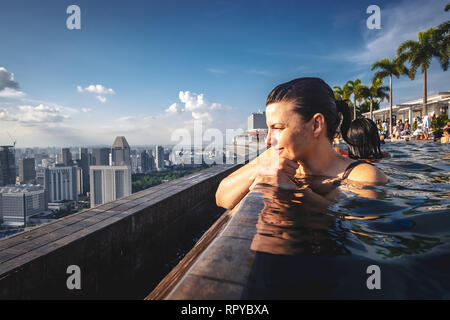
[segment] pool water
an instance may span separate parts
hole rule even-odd
[[[406,142],[400,141],[383,144],[382,149],[393,157],[380,160],[376,165],[388,176],[389,182],[382,186],[362,187],[345,183],[333,192],[332,188],[314,189],[315,181],[307,181],[295,192],[279,189],[265,185],[257,186],[244,200],[259,212],[251,249],[255,254],[246,297],[252,299],[306,298],[385,299],[450,299],[450,146],[431,142]],[[374,281],[372,271],[367,268],[374,265],[379,268]],[[332,193],[334,200],[324,196]],[[372,287],[376,282],[380,289]]]

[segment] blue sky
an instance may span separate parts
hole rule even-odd
[[[8,130],[18,141],[17,147],[111,144],[116,135],[125,135],[131,145],[170,143],[171,133],[178,128],[192,128],[193,119],[203,119],[205,127],[217,128],[225,133],[226,128],[246,128],[247,118],[250,113],[264,108],[265,99],[272,88],[278,84],[301,76],[319,76],[331,86],[344,84],[347,80],[359,78],[368,84],[372,76],[370,64],[384,57],[392,58],[398,45],[406,39],[416,40],[418,32],[448,20],[449,13],[443,10],[447,1],[299,1],[263,0],[201,1],[44,1],[1,0],[0,7],[0,81],[18,84],[0,91],[0,144],[9,143]],[[394,81],[394,104],[421,97],[422,80],[420,74],[414,82],[405,77]],[[449,75],[441,70],[435,59],[429,71],[429,94],[450,89]],[[73,3],[81,8],[81,30],[67,30],[66,25],[66,8]],[[369,30],[366,26],[366,7],[376,3],[381,9],[381,30]]]

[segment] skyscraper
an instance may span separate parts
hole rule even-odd
[[[18,165],[19,167],[19,182],[22,183],[26,183],[36,178],[35,163],[35,159],[33,158],[26,158],[24,159],[19,159]]]
[[[62,167],[44,168],[44,184],[48,197],[48,202],[57,202],[61,201],[66,200],[78,201],[77,182],[77,166],[72,166],[68,167]]]
[[[82,190],[83,190],[82,194],[86,194],[89,190],[89,156],[88,149],[86,148],[80,148],[80,159],[79,166],[81,167],[82,171]]]
[[[146,150],[145,150],[140,153],[141,160],[141,170],[144,174],[145,173],[149,171],[149,164],[150,166],[149,160],[149,156]]]
[[[90,166],[90,179],[91,191],[90,196],[91,208],[126,196],[130,195],[132,190],[131,183],[131,168],[128,166]]]
[[[252,113],[248,118],[248,130],[261,129],[267,129],[266,118],[265,112],[263,111],[264,112]]]
[[[77,191],[78,195],[80,195],[84,194],[83,184],[83,180],[85,173],[84,175],[84,171],[81,167],[77,167]]]
[[[124,136],[117,136],[112,146],[111,151],[111,164],[109,165],[116,166],[131,166],[130,149],[130,147],[127,141]]]
[[[149,172],[150,171],[155,171],[156,169],[155,159],[151,152],[148,155]]]
[[[0,146],[0,186],[10,185],[15,184],[16,180],[16,174],[15,157],[14,152],[12,146]]]
[[[62,162],[64,166],[73,166],[72,155],[69,148],[62,148]]]
[[[96,166],[103,165],[109,165],[109,155],[110,149],[108,148],[93,148],[92,151],[92,161],[91,165],[98,165]]]
[[[155,158],[156,166],[157,170],[159,171],[164,169],[164,148],[161,146],[156,146],[155,149],[156,160]]]

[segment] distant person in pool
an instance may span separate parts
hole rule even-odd
[[[346,135],[351,121],[350,108],[344,101],[335,100],[332,89],[321,78],[299,78],[275,87],[269,95],[266,101],[266,118],[268,130],[266,144],[270,148],[253,160],[222,180],[216,193],[216,201],[219,206],[229,209],[234,207],[249,191],[255,184],[268,184],[287,189],[296,189],[300,186],[295,182],[310,177],[326,177],[330,180],[341,181],[346,179],[367,185],[382,184],[388,182],[385,174],[375,167],[362,161],[357,161],[337,154],[332,147],[332,141],[339,126],[341,113],[343,118],[340,130],[342,137],[346,141]]]
[[[450,122],[447,122],[446,126],[443,129],[443,136],[441,138],[441,143],[450,143]]]
[[[407,120],[406,118],[403,130],[401,133],[401,136],[408,136],[412,133],[410,132],[411,130],[411,126],[410,126],[408,118]]]
[[[371,163],[382,158],[390,157],[389,153],[382,152],[380,146],[380,139],[377,126],[372,120],[365,118],[359,118],[352,121],[347,132],[346,141],[348,149],[348,152],[341,149],[335,148],[335,151],[344,156],[347,156],[353,159],[365,161]]]

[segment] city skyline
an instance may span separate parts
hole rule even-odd
[[[245,128],[247,115],[264,108],[266,96],[274,86],[297,77],[316,76],[323,78],[330,86],[344,84],[346,80],[360,78],[366,85],[372,77],[371,64],[382,57],[394,58],[396,48],[402,41],[417,38],[417,33],[448,19],[448,13],[444,12],[445,0],[428,1],[378,1],[381,10],[381,30],[369,30],[366,25],[368,1],[302,3],[298,2],[250,1],[199,1],[188,4],[180,1],[152,2],[130,1],[126,5],[102,1],[77,1],[81,11],[81,30],[68,30],[66,24],[68,3],[59,1],[28,2],[18,1],[4,1],[0,13],[0,33],[3,45],[9,49],[0,51],[0,145],[12,144],[10,134],[17,143],[17,147],[32,147],[108,144],[111,136],[127,136],[130,145],[177,144],[170,140],[172,131],[181,128],[192,129],[193,120],[200,119],[210,128],[227,129]],[[419,76],[413,81],[404,76],[394,80],[394,104],[421,97],[422,81]],[[428,95],[449,89],[448,76],[440,69],[438,61],[433,59],[428,74]]]

